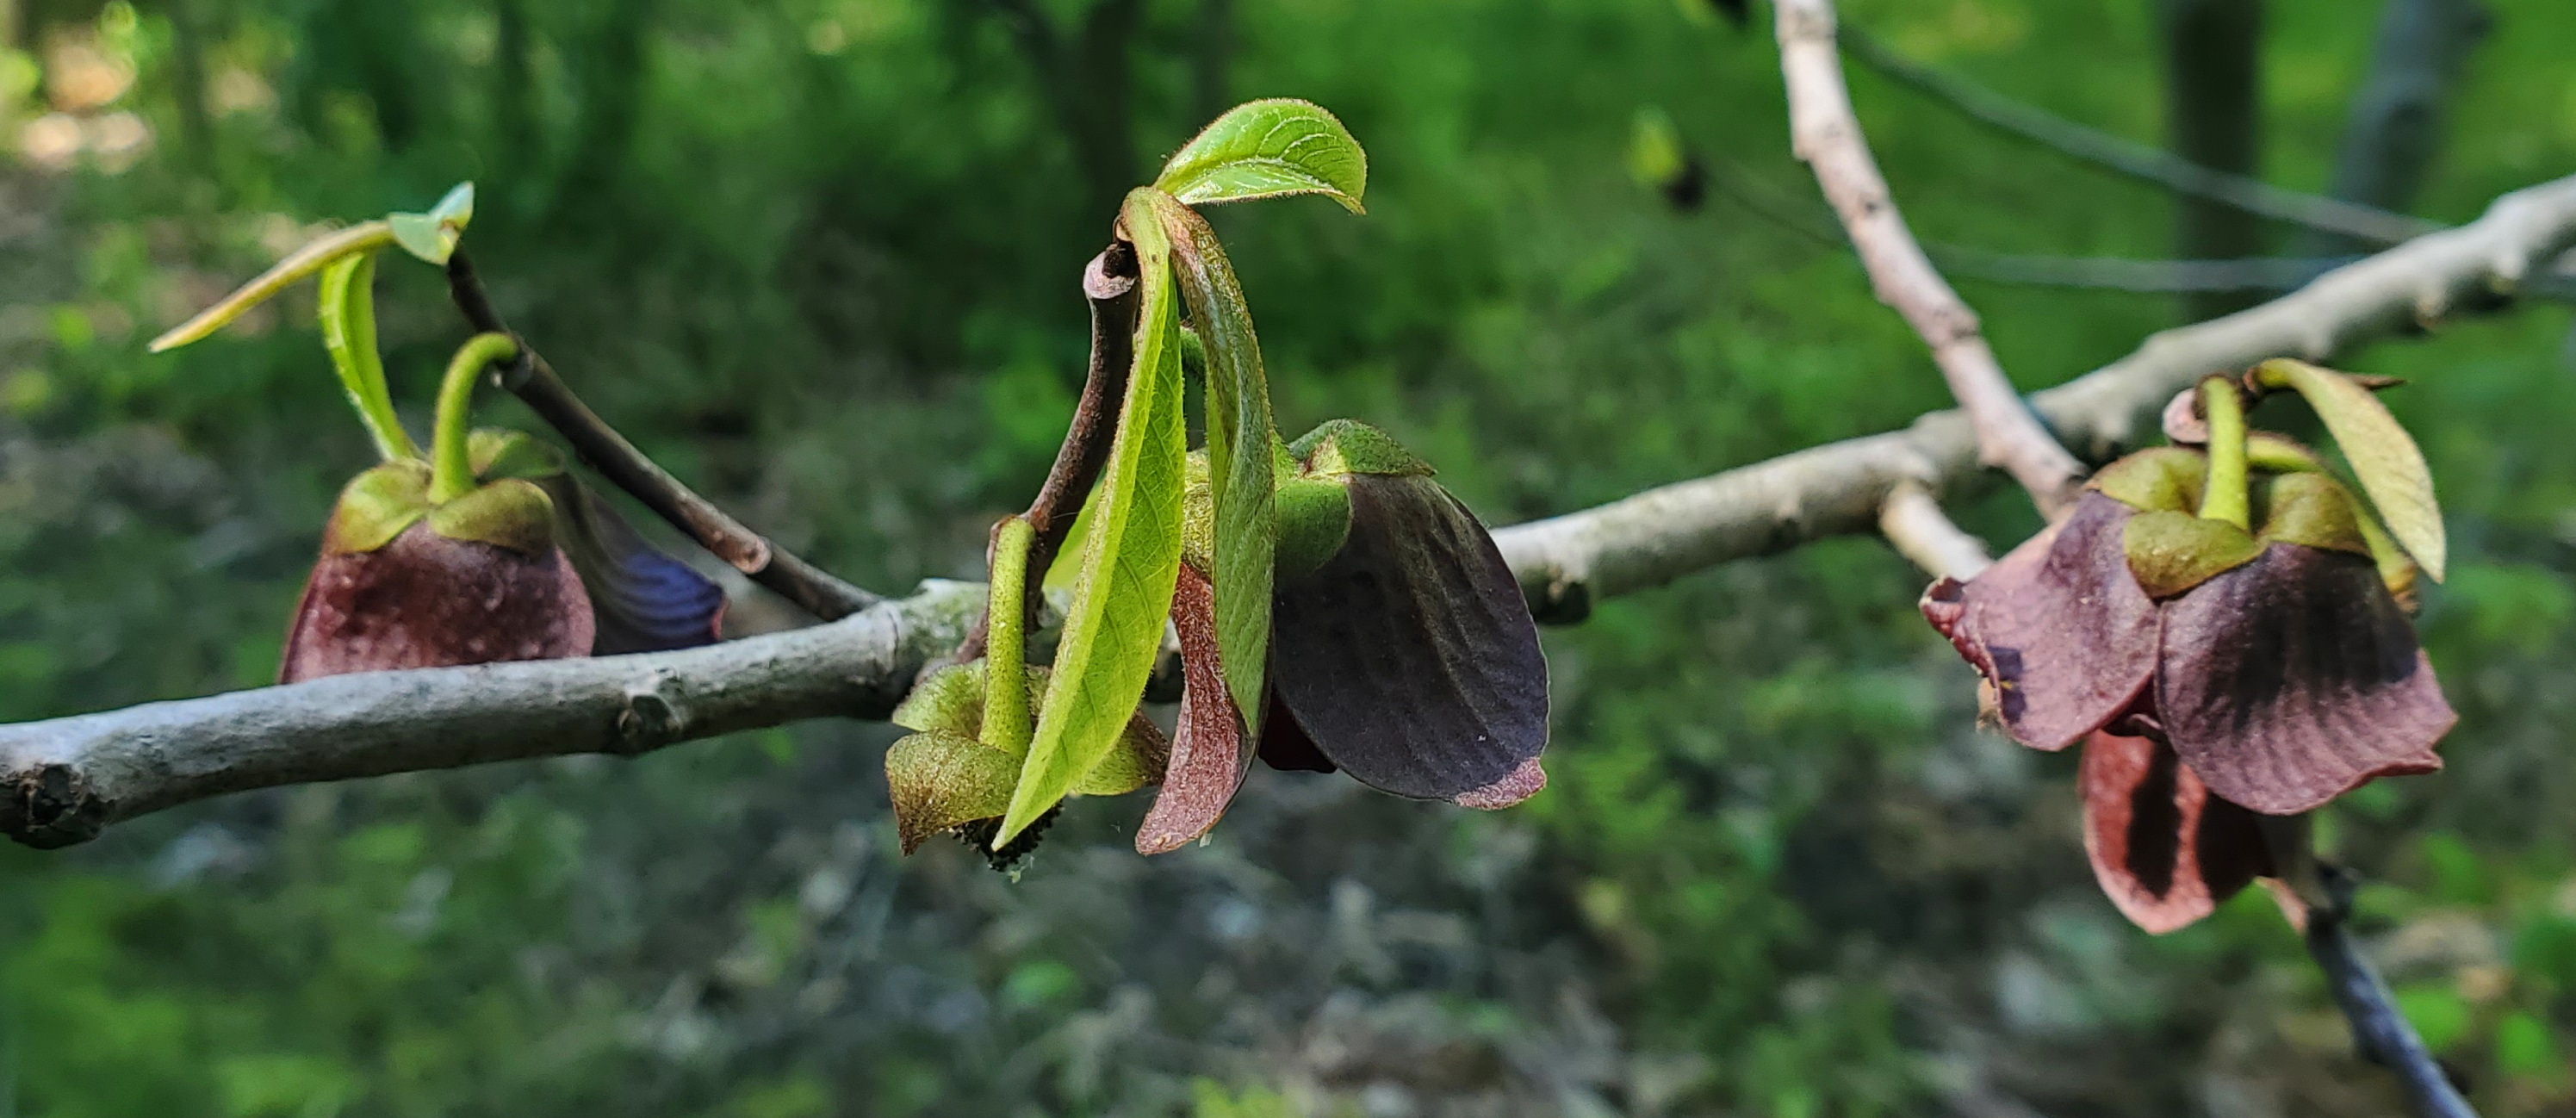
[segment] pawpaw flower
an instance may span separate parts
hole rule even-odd
[[[1495,810],[1523,801],[1546,785],[1539,757],[1547,738],[1547,677],[1536,627],[1513,576],[1481,523],[1433,478],[1431,468],[1374,427],[1342,419],[1325,424],[1284,450],[1276,493],[1279,538],[1267,696],[1261,727],[1247,727],[1225,687],[1209,586],[1211,517],[1203,460],[1193,460],[1185,506],[1183,566],[1171,616],[1181,644],[1184,690],[1167,772],[1155,804],[1138,830],[1137,848],[1147,854],[1174,850],[1208,832],[1236,794],[1255,756],[1278,769],[1347,773],[1369,787],[1400,796]]]
[[[677,560],[658,552],[566,471],[561,454],[522,433],[468,429],[474,380],[486,366],[515,357],[517,343],[502,335],[478,335],[457,352],[439,391],[431,452],[425,456],[396,417],[377,347],[371,288],[376,253],[393,246],[432,264],[446,263],[473,214],[473,186],[461,183],[427,213],[397,213],[322,237],[152,343],[156,354],[203,338],[296,281],[318,274],[322,336],[346,394],[384,461],[346,485],[325,528],[321,553],[294,613],[279,674],[282,683],[341,673],[655,650],[710,643],[718,637],[722,590]]]
[[[556,450],[520,432],[480,430],[471,435],[472,489],[443,501],[436,499],[434,467],[404,456],[364,472],[345,489],[326,528],[320,556],[293,615],[279,678],[282,683],[342,673],[662,650],[714,643],[718,636],[724,599],[721,587],[649,544],[608,505],[569,474]]]
[[[2310,396],[2397,537],[2308,451],[2278,436],[2245,433],[2237,385],[2215,377],[2200,389],[2209,446],[2148,449],[2103,469],[2068,516],[1965,583],[1943,578],[1925,593],[1922,612],[1980,674],[1990,715],[2020,744],[2047,751],[2086,741],[2082,781],[2088,846],[2100,883],[2131,920],[2154,932],[2193,922],[2272,865],[2257,816],[2297,816],[2377,777],[2435,772],[2442,764],[2433,747],[2456,721],[2399,600],[2419,566],[2438,578],[2443,548],[2419,454],[2357,379],[2278,361],[2248,378],[2255,389],[2293,387]]]

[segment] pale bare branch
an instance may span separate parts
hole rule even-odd
[[[1966,581],[1992,564],[1992,558],[1983,541],[1959,528],[1946,514],[1930,491],[1918,482],[1908,481],[1897,484],[1888,494],[1880,510],[1879,531],[1896,551],[1930,575]]]
[[[1834,11],[1830,0],[1779,0],[1773,5],[1795,151],[1811,168],[1865,265],[1879,299],[1899,312],[1928,345],[1951,390],[1973,423],[1982,461],[2008,471],[2050,516],[2069,503],[2083,468],[2039,422],[2011,384],[1982,335],[1978,319],[1932,265],[1908,229],[1869,150],[1848,98],[1835,45]]]

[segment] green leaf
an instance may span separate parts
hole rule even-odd
[[[2428,467],[2416,443],[2359,378],[2290,359],[2273,359],[2257,367],[2253,379],[2265,388],[2290,388],[2304,397],[2326,426],[2391,535],[2435,582],[2445,577],[2446,537]]]
[[[1274,511],[1272,446],[1275,439],[1264,370],[1252,319],[1238,282],[1212,228],[1200,216],[1161,190],[1145,194],[1171,241],[1173,274],[1207,351],[1206,413],[1210,490],[1215,508],[1212,569],[1217,643],[1228,688],[1246,725],[1257,735],[1266,706],[1265,675],[1271,620],[1271,596],[1277,533]]]
[[[319,286],[319,316],[323,339],[348,396],[384,460],[421,457],[419,449],[401,425],[392,405],[378,348],[372,302],[375,253],[363,252],[334,259],[323,271]]]
[[[474,192],[472,184],[468,182],[454,187],[427,213],[396,213],[388,215],[385,222],[394,241],[410,254],[428,263],[444,266],[449,260],[473,214]]]
[[[309,243],[207,309],[150,342],[148,352],[159,353],[200,340],[304,277],[313,275],[345,257],[373,252],[396,240],[386,221],[371,221],[339,231]]]
[[[1170,248],[1149,202],[1132,193],[1121,220],[1138,253],[1142,288],[1134,361],[1111,450],[1095,495],[1094,521],[1084,543],[1074,595],[1056,655],[1055,668],[1018,786],[992,846],[999,850],[1053,806],[1116,745],[1143,693],[1174,593],[1180,554],[1184,444],[1177,316],[1169,269]]]
[[[1153,186],[1193,205],[1312,193],[1327,195],[1354,213],[1364,212],[1361,202],[1366,176],[1366,156],[1358,143],[1331,113],[1311,103],[1293,98],[1250,101],[1223,114],[1170,158]]]

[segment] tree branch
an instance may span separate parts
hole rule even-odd
[[[2390,245],[2444,227],[2433,222],[2368,206],[2287,190],[2190,162],[2167,152],[2074,123],[1910,59],[1856,28],[1845,28],[1841,36],[1843,50],[1873,71],[1943,102],[1981,123],[2080,160],[2182,194],[2212,201],[2278,221],[2341,234],[2375,245]]]
[[[1879,508],[1897,484],[1914,480],[1937,493],[1974,472],[1977,441],[1964,415],[1955,410],[1926,414],[1905,430],[1848,440],[1644,492],[1598,507],[1507,529],[1495,535],[1535,609],[1548,621],[1580,620],[1596,601],[1655,586],[1717,563],[1783,551],[1817,538],[1875,531]],[[2331,272],[2296,293],[2224,318],[2159,332],[2128,357],[2032,398],[2037,409],[2078,453],[2102,461],[2156,428],[2156,415],[2171,396],[2208,372],[2240,369],[2275,355],[2322,360],[2365,338],[2434,321],[2456,309],[2479,309],[2518,289],[2540,263],[2576,243],[2576,176],[2504,195],[2473,224],[2424,237]]]
[[[1981,335],[1977,318],[1931,264],[1907,228],[1870,153],[1849,101],[1834,43],[1834,13],[1830,0],[1777,0],[1774,10],[1795,151],[1811,168],[1842,221],[1881,301],[1898,310],[1928,345],[1951,390],[1974,424],[1982,461],[2004,468],[2028,491],[2044,513],[2053,515],[2070,501],[2084,471],[2027,409]]]
[[[1908,481],[1894,485],[1881,505],[1878,530],[1899,553],[1933,577],[1966,581],[1993,563],[1984,542],[1960,529],[1944,512],[1930,491],[1918,482]]]
[[[2479,1118],[2396,1005],[2392,995],[2346,930],[2353,884],[2347,873],[2323,866],[2331,907],[2309,909],[2304,937],[2310,953],[2327,978],[2332,995],[2353,1032],[2355,1045],[2366,1058],[2386,1066],[2399,1077],[2421,1118]]]
[[[2478,0],[2385,0],[2366,80],[2354,98],[2327,192],[2338,200],[2378,207],[2403,207],[2414,198],[2440,147],[2445,130],[2447,104],[2473,47],[2487,32],[2493,19]],[[2313,255],[2354,251],[2359,245],[2347,237],[2317,230],[2302,246]]]
[[[827,625],[677,652],[354,675],[0,728],[0,834],[33,846],[83,842],[111,823],[224,792],[504,760],[594,752],[632,754],[716,734],[822,716],[883,717],[929,658],[953,647],[979,612],[982,587],[942,581]],[[1579,618],[1592,601],[1652,587],[1719,562],[1785,551],[1822,536],[1877,532],[1888,496],[1908,481],[1935,492],[1974,473],[1975,435],[1958,411],[1928,414],[1906,430],[1835,443],[1494,533],[1534,609],[1554,621]],[[2325,276],[2299,293],[2223,319],[2159,333],[2129,357],[2036,397],[2037,408],[2090,455],[2105,456],[2153,429],[2165,400],[2203,374],[2285,354],[2321,360],[2351,343],[2461,307],[2492,306],[2539,262],[2576,243],[2576,176],[2501,197],[2477,223],[2419,239]]]
[[[452,301],[475,331],[508,334],[518,340],[520,357],[499,372],[499,380],[569,442],[580,460],[731,566],[825,621],[839,619],[879,603],[881,597],[842,581],[766,540],[660,468],[576,397],[537,351],[507,326],[492,305],[464,250],[452,254],[447,267]]]

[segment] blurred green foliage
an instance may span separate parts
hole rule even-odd
[[[332,492],[369,457],[312,331],[309,294],[180,355],[147,359],[142,342],[328,221],[424,206],[458,178],[482,187],[472,246],[503,307],[598,408],[660,460],[803,553],[879,590],[975,571],[986,526],[1043,475],[1082,368],[1079,269],[1107,232],[1086,166],[1149,166],[1212,112],[1201,91],[1309,97],[1340,114],[1371,154],[1370,216],[1316,202],[1214,214],[1259,313],[1283,431],[1350,414],[1392,430],[1489,521],[1513,522],[1902,422],[1944,400],[1938,374],[1848,257],[1723,201],[1683,214],[1629,177],[1632,123],[1659,113],[1680,143],[1801,197],[1767,35],[1733,31],[1701,0],[1043,0],[1025,7],[1057,29],[1051,71],[1003,6],[972,0],[154,0],[18,0],[16,49],[0,53],[0,711],[17,720],[263,683]],[[1695,577],[1549,635],[1558,706],[1551,789],[1522,810],[1480,817],[1264,772],[1210,845],[1145,864],[1124,850],[1138,802],[1086,804],[1015,886],[945,845],[898,862],[879,779],[882,728],[827,724],[694,745],[630,763],[579,759],[246,795],[150,817],[74,852],[0,851],[0,1116],[630,1115],[1748,1113],[1815,1118],[2029,1105],[2046,1114],[2357,1113],[2393,1107],[2264,896],[2164,940],[2135,934],[2092,888],[2073,826],[2072,766],[1976,733],[1968,673],[1913,614],[1921,578],[1871,540],[1844,540]],[[2576,1099],[2576,760],[2563,745],[2576,698],[2576,413],[2564,307],[2534,307],[2347,355],[2341,365],[2412,379],[2391,401],[2425,445],[2451,517],[2455,573],[2420,622],[2462,720],[2443,776],[2374,786],[2320,820],[2332,851],[2368,875],[2363,925],[2411,1014],[2494,1115],[2561,1113]],[[1910,220],[1929,237],[2002,251],[2159,256],[2170,201],[1992,136],[1857,70],[1854,95]],[[2149,6],[2049,0],[1853,0],[1845,13],[1906,51],[2077,119],[2152,140],[2161,104]],[[2576,12],[2550,0],[2499,0],[2421,213],[2465,221],[2492,195],[2576,168]],[[2267,176],[2295,188],[2323,182],[2372,29],[2346,5],[2274,3],[2267,52]],[[2166,299],[1967,285],[2003,360],[2027,388],[2079,375],[2173,320]],[[461,332],[427,268],[387,262],[381,326],[398,399],[417,401]],[[2036,523],[2016,496],[1992,492],[1961,507],[1967,525],[2002,542]],[[1122,68],[1075,49],[1112,4],[1134,17]],[[1065,105],[1065,87],[1125,106],[1124,133]]]

